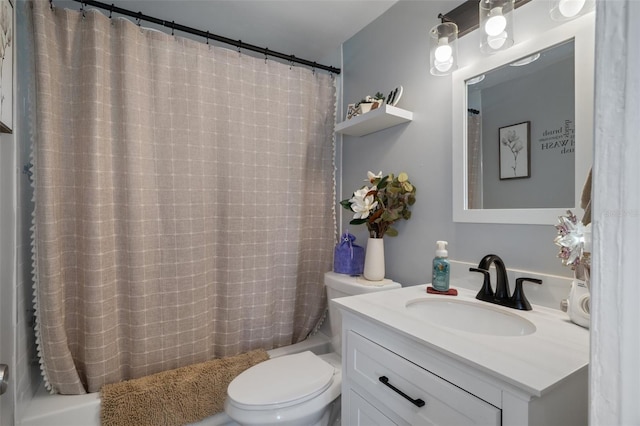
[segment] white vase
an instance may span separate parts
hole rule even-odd
[[[365,256],[364,269],[364,273],[363,271],[364,278],[370,281],[379,281],[384,279],[385,273],[384,242],[383,238],[369,238],[367,243]]]

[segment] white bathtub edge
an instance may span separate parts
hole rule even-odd
[[[25,412],[25,416],[21,419],[16,419],[16,424],[22,426],[100,426],[100,401],[98,392],[82,395],[50,395],[42,383]],[[330,352],[330,338],[321,333],[317,333],[304,341],[293,345],[268,351],[269,355],[273,358],[289,354],[297,353],[309,350],[319,355]],[[222,412],[193,424],[193,426],[220,426],[234,424],[226,414]],[[73,405],[68,404],[73,398]]]

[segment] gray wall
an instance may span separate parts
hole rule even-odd
[[[458,3],[449,1],[400,1],[378,19],[343,44],[343,107],[377,91],[385,93],[400,84],[404,86],[404,95],[397,106],[414,112],[414,121],[359,138],[344,136],[342,143],[342,187],[337,189],[342,198],[349,197],[354,190],[362,186],[368,170],[398,173],[405,170],[418,191],[411,220],[398,223],[399,236],[394,238],[385,237],[386,276],[408,286],[431,281],[431,261],[434,255],[436,240],[449,240],[449,258],[477,263],[484,254],[499,253],[508,267],[569,276],[571,271],[561,265],[553,242],[556,232],[552,222],[548,226],[524,225],[467,224],[452,222],[452,128],[451,77],[434,77],[429,74],[428,30],[439,22],[437,15],[451,10]],[[534,7],[546,8],[546,2],[532,2],[517,10],[516,23],[519,27],[515,43],[556,25],[542,12],[538,22],[528,22],[522,15],[530,16]],[[478,46],[478,37],[476,31],[459,40],[460,67],[482,59]],[[364,225],[349,226],[350,213],[340,208],[342,229],[348,229],[356,235],[358,243],[365,246],[367,235]]]
[[[575,156],[572,146],[562,147],[560,142],[573,140],[572,136],[565,137],[566,131],[571,132],[575,121],[574,82],[574,61],[573,57],[552,64],[538,71],[507,82],[484,89],[482,96],[483,208],[542,208],[565,207],[568,200],[575,200],[574,166]],[[530,178],[499,180],[499,147],[498,128],[526,121],[530,122]]]

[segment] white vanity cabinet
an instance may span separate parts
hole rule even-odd
[[[502,377],[483,365],[482,358],[487,354],[481,349],[475,352],[481,359],[464,359],[448,350],[444,350],[436,343],[418,338],[414,332],[398,327],[408,320],[400,316],[378,314],[380,306],[361,312],[358,308],[367,306],[358,296],[335,300],[342,311],[343,366],[342,405],[342,424],[350,426],[395,425],[563,425],[587,425],[587,364],[543,390],[532,388],[528,384]],[[473,340],[453,334],[449,340],[444,332],[440,334],[455,345],[470,345],[473,354]],[[389,312],[393,312],[394,293],[401,290],[388,292],[387,301],[378,296]],[[522,340],[503,338],[505,344],[521,344]],[[500,346],[495,346],[495,353],[505,355]],[[564,351],[561,344],[551,350]],[[512,362],[527,362],[525,357]]]
[[[348,398],[348,425],[370,426],[372,420],[383,419],[379,424],[397,424],[416,425],[421,424],[446,425],[501,425],[501,410],[425,369],[353,331],[349,331],[347,337],[348,356],[346,360],[347,376],[349,383]]]

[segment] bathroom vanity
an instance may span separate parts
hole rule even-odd
[[[588,410],[589,331],[570,322],[563,312],[534,305],[532,311],[519,311],[489,304],[475,299],[475,292],[461,288],[457,297],[427,294],[425,284],[391,291],[337,299],[332,301],[342,310],[343,348],[342,420],[344,425],[464,425],[471,424],[494,425],[586,425]]]

